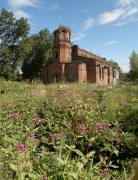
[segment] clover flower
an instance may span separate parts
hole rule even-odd
[[[86,126],[84,125],[86,124],[79,124],[78,130],[84,132],[88,131],[87,130]]]
[[[47,180],[46,176],[45,176],[41,179],[43,180]]]
[[[10,118],[18,120],[22,118],[21,117],[18,113],[10,112],[8,113],[8,117],[10,117]]]
[[[99,122],[97,123],[96,124],[96,129],[102,131],[103,131],[104,125],[103,123]]]
[[[117,138],[116,141],[116,147],[119,148],[121,144],[121,142],[120,138]]]
[[[51,143],[54,144],[55,144],[55,139],[56,139],[54,135],[52,135],[51,138]]]
[[[29,132],[29,135],[30,139],[34,139],[35,135],[34,132]]]
[[[20,143],[16,145],[18,146],[17,147],[19,151],[26,152],[27,150],[27,148],[25,144]]]
[[[107,167],[106,166],[103,170],[102,174],[105,175],[107,175],[109,171]]]

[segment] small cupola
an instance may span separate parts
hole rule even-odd
[[[64,26],[60,26],[57,30],[54,31],[54,41],[62,41],[71,42],[71,33],[70,29]]]

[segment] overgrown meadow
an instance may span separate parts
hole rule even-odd
[[[0,80],[0,168],[4,178],[10,180],[97,180],[106,180],[111,179],[129,180],[133,178],[135,166],[137,165],[138,151],[138,85],[126,84],[118,85],[111,88],[107,87],[98,87],[91,84],[74,84],[58,85],[60,84],[44,85],[38,83],[31,85],[24,83],[13,82]]]

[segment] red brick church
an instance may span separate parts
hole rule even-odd
[[[82,49],[80,49],[78,45],[72,45],[71,40],[71,32],[68,28],[64,26],[60,26],[57,30],[54,31],[54,39],[53,48],[52,63],[48,65],[43,68],[43,83],[59,82],[63,79],[64,79],[69,82],[75,82],[84,83],[82,82],[94,83],[98,85],[113,85],[117,83],[119,74],[118,69],[118,68],[112,65],[108,62],[107,63],[106,59],[98,56]]]

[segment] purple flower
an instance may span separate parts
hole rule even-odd
[[[111,127],[113,125],[109,123],[108,122],[107,127]]]
[[[54,144],[55,144],[55,139],[56,139],[54,135],[52,135],[51,138],[51,143]]]
[[[46,176],[45,176],[41,179],[43,180],[47,180]]]
[[[116,141],[116,147],[119,148],[121,144],[121,141],[119,137]]]
[[[102,174],[104,175],[108,174],[109,171],[107,167],[106,166],[103,170]]]
[[[35,135],[34,137],[34,132],[29,132],[29,135],[30,139],[34,139]]]
[[[27,150],[27,148],[25,144],[20,143],[16,145],[18,146],[17,147],[19,151],[26,152]]]
[[[37,161],[37,158],[35,157],[33,157],[33,162]]]
[[[87,130],[86,126],[84,125],[86,124],[79,124],[79,128],[78,126],[79,131],[86,132]]]
[[[18,113],[10,112],[8,113],[8,117],[10,117],[10,118],[18,120],[21,119],[20,115]]]
[[[96,124],[96,129],[102,131],[103,131],[104,124],[99,122],[97,123]]]

